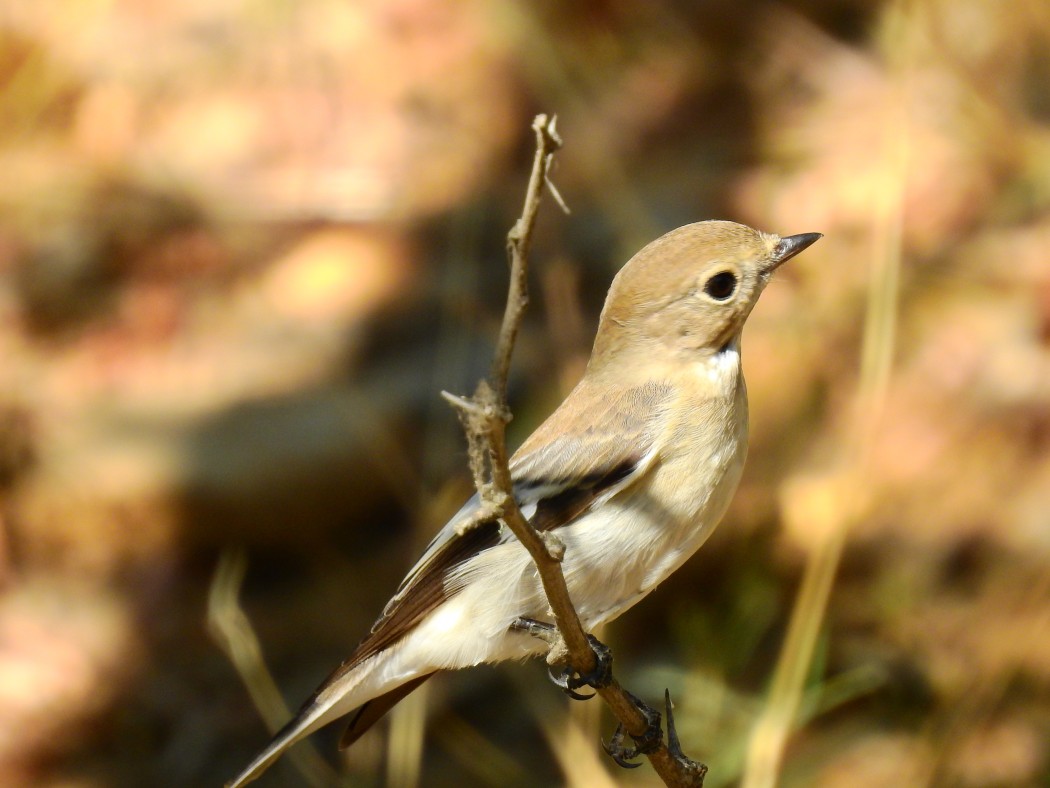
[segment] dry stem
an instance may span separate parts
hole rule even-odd
[[[536,136],[536,151],[522,214],[508,234],[507,248],[511,271],[508,297],[490,380],[481,380],[471,399],[444,395],[457,410],[467,435],[471,470],[484,509],[497,514],[527,549],[536,566],[562,642],[552,645],[548,661],[565,661],[581,676],[596,669],[596,659],[568,592],[560,562],[565,549],[553,534],[540,534],[525,520],[514,497],[505,438],[505,428],[511,417],[506,400],[507,381],[514,344],[528,300],[527,283],[527,257],[538,209],[553,157],[561,142],[556,130],[556,119],[538,114],[532,126]],[[662,738],[658,747],[646,755],[665,784],[682,788],[702,786],[705,768],[674,758]],[[596,690],[630,735],[641,738],[647,731],[648,721],[614,677],[607,686]]]

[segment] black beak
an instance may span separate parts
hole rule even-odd
[[[772,264],[769,270],[772,270],[804,250],[824,236],[820,233],[803,233],[782,238],[775,247],[771,256]]]

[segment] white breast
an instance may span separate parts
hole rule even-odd
[[[645,473],[571,524],[556,531],[566,548],[563,566],[569,592],[586,629],[616,617],[639,601],[690,557],[708,537],[726,511],[741,475],[747,444],[746,394],[739,372],[739,353],[730,349],[708,364],[703,375],[725,376],[727,390],[734,393],[723,400],[700,399],[702,406],[683,403],[657,443],[662,447]],[[457,569],[449,582],[461,589],[431,615],[404,642],[405,656],[435,669],[460,667],[541,653],[545,646],[534,638],[507,630],[511,622],[519,616],[551,621],[551,614],[530,557],[516,540],[509,540],[476,556]]]

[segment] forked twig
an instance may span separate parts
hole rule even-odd
[[[472,398],[443,395],[455,407],[465,428],[471,469],[483,508],[501,519],[528,551],[536,566],[560,636],[553,641],[547,662],[566,662],[578,676],[591,675],[599,665],[569,595],[560,561],[565,548],[553,534],[539,534],[525,518],[514,497],[505,436],[506,426],[511,417],[506,398],[507,383],[514,344],[528,300],[527,279],[527,257],[542,193],[546,186],[564,208],[560,196],[550,187],[549,173],[554,154],[561,146],[554,116],[538,115],[531,126],[536,136],[536,150],[522,213],[506,237],[510,267],[509,291],[490,378],[480,381]],[[659,728],[659,713],[646,709],[611,676],[607,685],[595,688],[625,731],[639,744],[634,754],[645,754],[666,786],[697,788],[702,786],[706,768],[685,758],[676,746],[668,747]]]

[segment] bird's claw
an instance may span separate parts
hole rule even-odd
[[[624,747],[623,742],[626,730],[622,722],[618,725],[609,743],[602,740],[603,749],[621,768],[636,768],[641,764],[631,762],[640,756],[654,751],[662,744],[663,734],[661,727],[661,715],[638,698],[625,690],[626,695],[645,718],[647,725],[646,730],[639,736],[630,735],[634,742],[634,747]]]
[[[586,700],[594,697],[596,693],[581,694],[575,691],[585,686],[598,689],[610,686],[612,678],[612,652],[608,647],[592,635],[588,635],[588,642],[595,656],[595,668],[588,673],[580,674],[568,665],[562,666],[556,670],[552,668],[548,671],[551,681],[560,688],[571,698],[575,700]]]
[[[552,666],[548,670],[548,675],[551,681],[567,695],[574,700],[586,700],[594,697],[595,693],[587,694],[581,694],[575,691],[579,687],[584,684],[576,684],[578,680],[572,670],[565,666],[559,666],[556,668]]]
[[[646,730],[639,736],[631,735],[635,746],[624,747],[624,739],[628,732],[622,723],[618,724],[609,742],[602,741],[603,750],[622,768],[637,768],[641,763],[632,762],[639,757],[657,750],[662,744],[661,714],[630,693],[623,691],[646,720]],[[568,665],[548,669],[549,676],[552,682],[575,700],[588,700],[596,694],[581,694],[575,691],[586,686],[598,689],[610,686],[612,679],[612,651],[592,635],[588,635],[588,641],[595,655],[595,669],[587,674],[579,674]],[[667,751],[685,773],[693,775],[695,779],[694,785],[701,785],[708,770],[705,764],[694,761],[684,754],[676,728],[669,690],[665,690],[665,707],[667,723]],[[553,643],[557,630],[553,624],[520,617],[512,623],[511,628]]]
[[[601,742],[603,749],[620,767],[627,769],[631,769],[639,767],[641,763],[636,763],[630,762],[640,754],[636,748],[625,747],[623,743],[625,732],[624,724],[619,723],[611,738],[610,742],[606,743],[603,738]]]
[[[594,697],[595,693],[582,694],[575,691],[583,687],[599,689],[609,686],[612,680],[612,651],[592,635],[587,635],[588,641],[595,656],[595,669],[585,674],[579,674],[571,666],[565,665],[549,668],[548,673],[551,681],[574,700],[586,700]],[[553,645],[559,639],[556,627],[552,624],[528,618],[517,618],[511,625],[512,630],[523,632]]]
[[[618,725],[609,743],[602,741],[603,750],[622,768],[635,768],[641,764],[633,761],[640,756],[652,752],[660,747],[663,740],[660,713],[650,707],[635,696],[627,693],[632,702],[645,718],[647,723],[646,731],[640,736],[631,736],[635,743],[633,747],[625,747],[623,743],[626,731],[622,723]],[[697,785],[701,785],[708,769],[705,765],[692,760],[683,753],[675,724],[669,691],[665,690],[665,704],[667,724],[667,748],[669,753],[687,773],[695,775]]]

